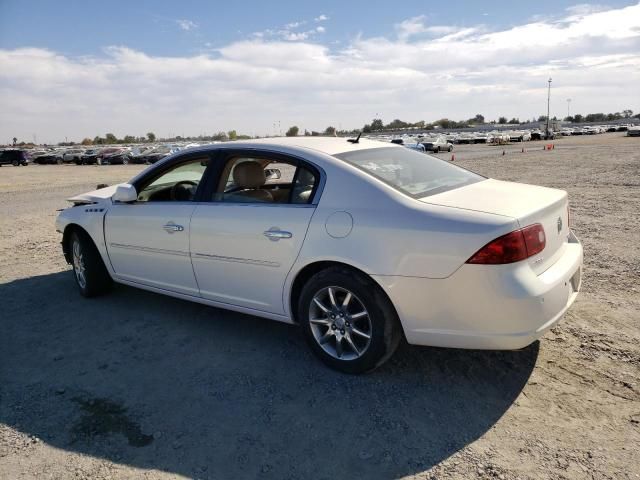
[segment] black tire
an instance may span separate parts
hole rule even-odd
[[[356,374],[367,372],[372,370],[383,364],[396,350],[402,337],[400,323],[394,308],[382,289],[370,278],[363,274],[349,268],[336,266],[321,271],[309,279],[302,289],[297,305],[296,317],[301,326],[303,335],[311,349],[318,358],[331,368],[345,373]],[[368,313],[368,317],[370,321],[370,339],[368,345],[359,357],[352,359],[340,359],[326,352],[316,339],[313,332],[310,317],[313,300],[317,293],[329,287],[333,287],[351,292]]]
[[[12,165],[18,167],[16,166],[20,166],[20,162],[17,160],[13,160],[12,163]]]
[[[127,165],[129,163],[129,159],[125,157],[122,160],[122,165]]]
[[[448,152],[452,152],[453,148],[454,147],[450,146],[448,148]]]
[[[439,147],[434,147],[433,149],[433,153],[437,153],[435,154],[439,153]]]
[[[67,248],[73,269],[74,278],[81,295],[88,298],[98,296],[106,293],[111,289],[113,282],[95,245],[89,235],[85,232],[80,230],[75,230],[69,237]],[[78,273],[78,261],[75,256],[76,243],[80,256],[80,260],[84,269],[84,283]]]
[[[55,160],[55,163],[59,165],[62,165],[64,163],[62,158],[59,158]]]

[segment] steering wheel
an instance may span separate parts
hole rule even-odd
[[[170,198],[172,201],[181,200],[185,200],[184,194],[188,194],[189,200],[193,195],[191,191],[193,189],[190,187],[197,187],[197,183],[193,181],[186,180],[176,182],[171,188],[170,191]]]

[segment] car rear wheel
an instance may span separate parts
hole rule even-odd
[[[127,159],[126,157],[122,159],[122,163],[123,165],[127,165],[129,162],[128,157]]]
[[[112,285],[112,280],[107,270],[97,249],[88,234],[80,231],[76,231],[71,234],[69,241],[69,248],[75,280],[81,294],[86,297],[94,297],[105,293],[109,291]]]
[[[16,166],[20,166],[20,162],[17,160],[13,160],[12,163],[12,165],[18,167]]]
[[[439,146],[438,148],[437,146],[433,148],[433,153],[439,153]]]
[[[368,277],[356,271],[341,267],[331,267],[313,276],[303,288],[298,302],[297,317],[301,325],[304,337],[314,353],[327,365],[342,372],[355,374],[370,371],[384,363],[396,350],[402,335],[396,312],[383,291]]]

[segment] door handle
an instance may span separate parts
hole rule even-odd
[[[174,224],[173,222],[169,222],[168,224],[163,225],[163,227],[162,227],[166,232],[171,234],[175,232],[180,232],[184,231],[184,227],[181,225]]]
[[[273,228],[264,232],[263,231],[263,235],[273,241],[277,241],[281,239],[285,239],[292,238],[292,233],[287,231],[278,230],[276,227]]]

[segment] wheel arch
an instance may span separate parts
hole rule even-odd
[[[65,226],[63,233],[62,245],[64,257],[68,264],[72,264],[71,253],[70,248],[68,247],[71,236],[74,232],[81,232],[85,234],[95,244],[93,239],[87,230],[80,225],[76,223],[70,223]]]
[[[379,290],[385,297],[394,311],[400,321],[397,309],[389,296],[383,287],[370,275],[361,269],[344,262],[333,260],[318,260],[310,263],[306,265],[297,272],[292,282],[289,291],[288,305],[291,315],[291,319],[293,323],[298,324],[299,322],[296,317],[296,308],[294,302],[296,302],[306,282],[314,275],[325,269],[332,267],[343,267],[365,276],[373,282],[379,289]],[[401,320],[399,323],[402,324]]]

